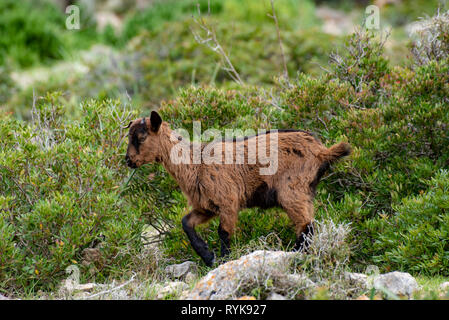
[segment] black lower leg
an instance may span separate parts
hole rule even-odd
[[[212,266],[215,260],[214,253],[209,250],[208,246],[203,239],[198,236],[193,227],[190,226],[188,222],[188,215],[182,219],[182,223],[183,229],[187,235],[195,252],[201,257],[207,266]]]
[[[314,233],[314,227],[313,222],[312,222],[307,225],[305,229],[297,238],[294,250],[297,251],[302,251],[307,252],[311,241],[311,239]]]
[[[220,238],[221,248],[221,257],[223,257],[227,256],[230,252],[230,236],[228,232],[223,229],[221,224],[220,224],[218,229],[218,233]]]

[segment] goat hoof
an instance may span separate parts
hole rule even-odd
[[[203,259],[206,265],[206,266],[211,267],[215,264],[215,255],[214,253],[210,253],[212,254],[208,257],[206,257]]]

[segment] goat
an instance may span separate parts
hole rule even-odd
[[[208,267],[214,264],[215,256],[206,243],[195,231],[195,227],[206,222],[215,217],[220,219],[218,231],[221,247],[221,256],[226,256],[230,251],[230,238],[234,232],[239,211],[245,208],[256,207],[266,208],[280,206],[294,223],[296,237],[295,250],[306,250],[308,245],[306,238],[313,235],[313,226],[314,210],[313,201],[318,183],[331,164],[340,158],[351,153],[349,144],[342,142],[327,148],[312,134],[301,130],[278,130],[277,135],[278,168],[274,175],[262,175],[259,171],[262,165],[258,162],[254,164],[174,163],[171,158],[172,149],[183,139],[175,134],[157,112],[153,111],[150,117],[134,120],[129,124],[128,147],[125,159],[129,167],[136,168],[148,163],[160,162],[178,183],[193,210],[182,218],[182,226],[196,252],[203,260]],[[267,139],[274,133],[267,133],[232,140],[231,146],[243,146],[245,157],[249,156],[249,145],[259,140]],[[194,143],[188,142],[189,147],[194,148]],[[203,149],[204,144],[199,143]]]

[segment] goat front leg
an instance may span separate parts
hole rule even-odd
[[[182,218],[182,223],[183,229],[189,239],[192,246],[195,251],[202,259],[205,263],[209,267],[213,265],[215,261],[215,256],[213,252],[209,250],[208,246],[204,240],[199,237],[195,230],[195,226],[206,222],[214,216],[209,214],[202,212],[198,210],[194,210]]]

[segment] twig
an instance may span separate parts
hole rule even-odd
[[[190,29],[195,39],[198,43],[207,45],[210,49],[214,51],[219,53],[221,57],[224,62],[224,69],[234,81],[241,85],[245,84],[244,83],[239,74],[233,65],[229,57],[226,53],[223,48],[220,44],[216,36],[215,30],[208,25],[202,16],[199,3],[197,6],[199,19],[193,18],[194,22],[206,33],[206,38],[201,37],[200,35],[191,28]],[[210,13],[210,9],[208,9],[209,13]],[[209,4],[210,7],[210,1]]]
[[[319,117],[318,112],[317,110],[317,118],[323,125],[325,127],[326,131],[330,131],[329,130],[325,122]]]
[[[279,45],[281,54],[282,62],[283,62],[284,76],[287,80],[289,76],[288,73],[288,72],[286,60],[283,48],[283,45],[281,37],[280,30],[277,17],[275,12],[274,5],[274,0],[271,0],[272,14],[272,15],[267,14],[270,17],[274,20],[276,28]]]
[[[131,279],[124,283],[120,285],[109,290],[107,290],[91,295],[84,298],[85,299],[91,299],[95,297],[109,293],[110,293],[119,289],[127,285],[133,281],[134,281],[135,275],[135,273],[131,278]]]

